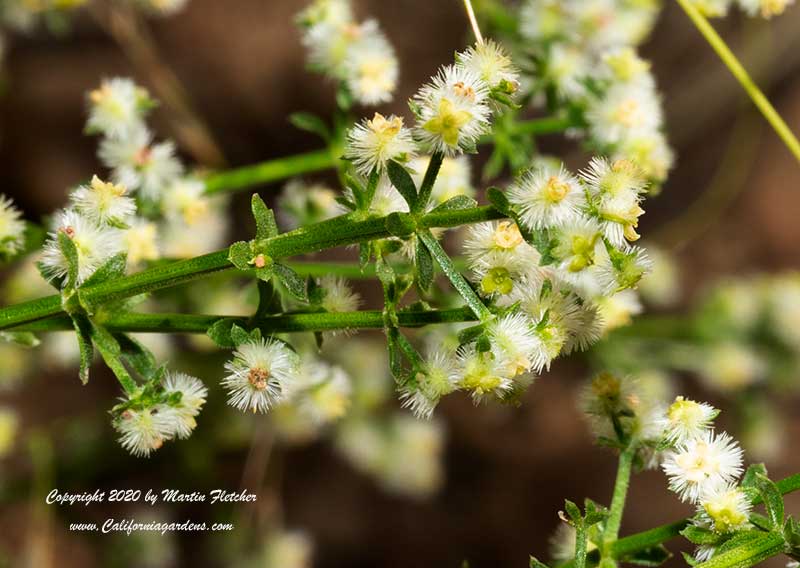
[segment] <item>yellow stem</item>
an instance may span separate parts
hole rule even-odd
[[[483,44],[484,40],[480,30],[474,10],[472,4],[471,0],[464,0],[464,5],[472,28],[478,44]]]
[[[764,94],[758,87],[733,53],[707,20],[694,5],[691,0],[677,0],[683,9],[706,40],[722,60],[747,93],[753,102],[797,160],[800,161],[800,143],[784,121]]]

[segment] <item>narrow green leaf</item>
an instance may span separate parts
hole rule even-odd
[[[279,232],[273,211],[267,207],[262,198],[257,194],[253,194],[251,201],[251,208],[256,224],[256,240],[265,240],[277,236]]]
[[[417,277],[417,283],[420,289],[424,291],[428,290],[432,285],[434,277],[434,270],[433,259],[430,253],[421,240],[417,239],[416,244],[416,251],[415,258]]]
[[[120,253],[112,257],[102,265],[87,279],[83,282],[82,286],[92,286],[106,281],[124,276],[126,271],[127,263],[127,253]]]
[[[529,563],[529,568],[550,568],[548,565],[540,561],[536,558],[532,556],[530,556]]]
[[[469,196],[463,195],[456,195],[432,209],[429,213],[438,213],[471,208],[477,206],[477,201]]]
[[[369,264],[371,255],[371,243],[365,242],[359,244],[359,266],[362,273]]]
[[[308,300],[305,280],[289,267],[279,263],[274,263],[273,268],[275,273],[286,288],[295,298],[306,303]]]
[[[720,550],[714,557],[707,561],[697,564],[697,568],[748,568],[757,564],[782,552],[785,545],[784,539],[780,534],[772,533],[754,532],[754,536],[750,536],[740,545],[724,551]]]
[[[492,206],[504,215],[511,217],[512,215],[512,210],[511,205],[506,196],[498,187],[490,187],[487,191],[487,198]]]
[[[394,186],[407,202],[411,210],[414,210],[417,200],[417,189],[408,171],[401,165],[394,161],[390,161],[387,166],[387,171],[389,178]]]
[[[326,141],[330,140],[331,136],[330,130],[323,120],[318,116],[308,112],[296,112],[289,115],[289,121],[297,128],[317,135],[321,138]]]
[[[707,529],[693,525],[689,525],[679,533],[692,543],[698,545],[716,545],[726,537]]]
[[[68,289],[74,288],[77,284],[79,273],[79,258],[77,248],[72,239],[63,231],[58,231],[58,239],[59,247],[67,263],[67,276],[63,286]]]
[[[626,563],[642,566],[653,567],[659,566],[669,559],[673,555],[662,545],[657,546],[640,551],[624,559]]]
[[[73,325],[75,330],[79,348],[80,367],[79,376],[82,384],[86,385],[89,380],[89,374],[94,355],[94,351],[92,341],[92,326],[90,321],[84,314],[76,314],[72,316]]]
[[[158,365],[154,355],[151,351],[137,340],[126,334],[120,333],[113,335],[120,347],[122,356],[129,365],[142,377],[148,378],[154,375],[158,369]]]
[[[784,503],[782,494],[774,482],[764,475],[760,474],[755,474],[756,486],[764,502],[767,512],[768,517],[774,530],[782,530],[784,519]]]
[[[2,340],[22,347],[29,348],[37,347],[40,343],[40,341],[34,333],[30,332],[1,331],[0,334],[0,340]]]
[[[768,476],[767,467],[762,463],[757,464],[751,464],[747,469],[742,479],[741,486],[744,488],[750,488],[757,489],[757,475]]]
[[[251,337],[249,333],[243,328],[237,324],[234,323],[231,327],[230,331],[230,335],[231,339],[236,346],[242,345],[250,342]]]

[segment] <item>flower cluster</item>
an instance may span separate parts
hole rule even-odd
[[[673,161],[673,156],[662,131],[663,121],[660,101],[648,63],[638,56],[635,48],[650,32],[658,12],[656,3],[623,0],[609,1],[604,0],[555,2],[551,0],[529,0],[522,5],[520,16],[520,32],[527,41],[526,47],[533,51],[534,73],[531,82],[532,94],[545,94],[552,99],[550,103],[582,117],[590,147],[616,159],[635,162],[649,180],[657,184],[664,181]]]
[[[25,243],[25,231],[26,227],[20,212],[9,198],[4,195],[0,194],[0,260],[7,260],[14,257],[22,251]]]
[[[360,23],[355,20],[350,0],[315,0],[311,5],[298,15],[297,20],[303,31],[303,42],[309,52],[309,60],[312,68],[342,82],[344,93],[362,105],[372,106],[390,101],[396,89],[399,75],[399,66],[394,50],[375,20],[367,20]]]
[[[162,446],[164,442],[177,438],[184,439],[189,437],[196,425],[196,418],[205,403],[207,395],[207,389],[199,379],[182,373],[168,372],[161,382],[150,381],[113,410],[114,417],[114,426],[120,435],[119,440],[122,446],[134,455],[146,457]]]

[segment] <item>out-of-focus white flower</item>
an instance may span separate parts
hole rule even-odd
[[[751,16],[758,14],[767,19],[783,14],[787,7],[794,4],[794,0],[738,0],[739,5]]]
[[[155,223],[139,219],[137,219],[132,222],[127,230],[125,230],[123,238],[124,246],[127,251],[127,260],[130,268],[134,268],[139,266],[144,262],[156,260],[160,257],[158,245],[158,230]]]
[[[350,91],[356,100],[363,105],[372,106],[390,101],[397,86],[399,73],[399,66],[394,50],[375,22],[370,21],[363,23],[360,37],[348,48],[346,57],[343,64],[343,75]]]
[[[697,363],[701,378],[708,386],[717,390],[728,393],[738,392],[760,380],[765,376],[767,369],[766,361],[748,344],[732,341],[722,341],[709,346],[704,352],[704,357]]]
[[[138,191],[145,199],[158,200],[168,184],[182,174],[184,166],[175,158],[175,148],[172,142],[152,143],[152,134],[141,124],[130,131],[122,138],[106,138],[100,143],[99,156],[105,166],[112,169],[112,176],[115,183],[121,184],[133,191]]]
[[[558,93],[563,97],[570,99],[581,99],[587,94],[586,80],[591,74],[592,68],[592,61],[582,49],[573,46],[557,44],[550,49],[545,74],[546,78],[551,81]]]
[[[184,9],[188,3],[189,0],[137,0],[138,4],[145,10],[151,13],[163,16],[170,16],[176,14]]]
[[[612,145],[620,143],[632,132],[651,132],[660,128],[663,119],[660,103],[653,89],[623,84],[613,86],[607,90],[602,98],[592,100],[587,110],[587,119],[590,125],[590,131],[592,136],[603,144]]]
[[[698,507],[702,520],[708,522],[713,530],[718,533],[728,533],[746,528],[749,524],[749,516],[753,504],[744,491],[732,483],[719,483],[710,487],[703,492]]]
[[[370,207],[370,212],[380,216],[385,216],[395,212],[409,212],[408,204],[402,196],[394,187],[386,177],[381,177]]]
[[[328,275],[321,278],[319,284],[324,291],[321,306],[326,311],[335,313],[340,312],[349,312],[357,310],[361,300],[359,295],[352,290],[344,278]]]
[[[147,111],[154,106],[154,102],[145,89],[135,84],[132,80],[124,78],[113,78],[108,80],[104,80],[99,88],[92,91],[88,94],[89,110],[89,115],[86,126],[87,132],[100,133],[110,137],[122,138],[133,128],[141,126],[141,122]]]
[[[393,417],[390,426],[390,433],[384,456],[384,463],[380,477],[385,487],[394,492],[416,498],[427,498],[438,490],[443,480],[442,454],[444,443],[444,429],[437,421],[421,421],[401,414]]]
[[[222,209],[212,206],[206,214],[199,218],[192,224],[186,224],[180,218],[162,224],[159,229],[159,248],[163,256],[170,258],[190,258],[208,253],[223,247],[227,242],[228,225],[229,220]]]
[[[394,160],[403,162],[413,157],[415,146],[410,130],[404,127],[402,118],[394,115],[387,118],[376,112],[371,120],[366,119],[349,130],[347,137],[347,147],[345,156],[353,162],[358,172],[364,176],[368,176],[374,171],[382,172],[389,161]]]
[[[311,568],[313,559],[313,542],[307,534],[301,531],[283,531],[270,535],[267,539],[262,552],[257,561],[253,563],[253,568]]]
[[[25,239],[24,234],[26,226],[21,213],[14,205],[12,201],[4,195],[0,194],[0,257],[4,256],[9,257],[13,256],[20,252],[24,246]]]
[[[224,365],[229,373],[221,382],[229,394],[229,404],[241,410],[264,413],[285,397],[290,383],[296,378],[299,357],[282,342],[272,339],[261,338],[238,346],[234,353],[233,359]]]
[[[171,439],[174,434],[174,423],[169,416],[158,412],[153,409],[147,409],[139,410],[127,409],[115,420],[114,426],[120,435],[119,441],[122,446],[132,454],[138,457],[147,457],[162,446],[164,441]]]
[[[55,230],[49,234],[49,238],[43,248],[40,263],[43,272],[48,279],[60,278],[66,276],[68,272],[68,263],[61,250],[58,240],[58,233],[65,233],[73,242],[77,251],[78,279],[78,285],[94,273],[99,267],[113,256],[123,251],[122,232],[115,228],[100,225],[74,210],[68,209],[61,212],[55,224]]]
[[[613,48],[602,55],[603,66],[600,72],[600,78],[604,79],[617,84],[625,84],[629,86],[642,86],[648,88],[654,88],[653,78],[650,72],[650,63],[639,56],[634,48],[629,46]]]
[[[568,12],[569,4],[560,0],[528,0],[522,3],[520,14],[520,31],[526,39],[536,42],[544,42],[556,39],[563,39],[571,34],[571,16]]]
[[[431,206],[436,206],[454,197],[463,195],[474,198],[475,194],[475,189],[472,184],[472,173],[469,158],[463,154],[455,157],[445,157],[433,186],[431,196]],[[422,156],[412,159],[409,163],[413,178],[418,187],[421,185],[430,161],[430,156]]]
[[[165,187],[161,201],[161,207],[164,214],[168,219],[180,218],[189,226],[197,223],[206,217],[210,207],[210,200],[204,196],[205,190],[205,185],[201,180],[194,178],[179,178],[174,180]]]
[[[734,481],[742,472],[742,451],[736,442],[726,433],[716,434],[710,430],[704,433],[702,437],[690,439],[673,451],[666,453],[662,467],[669,479],[669,488],[680,496],[681,500],[696,503],[705,492],[720,484]]]
[[[134,200],[126,196],[127,190],[126,186],[103,181],[95,175],[88,186],[84,185],[78,187],[70,196],[72,206],[82,214],[101,224],[125,224],[136,212],[136,205]]]
[[[319,184],[307,184],[297,178],[286,184],[278,200],[279,207],[275,211],[283,225],[291,229],[329,219],[341,213],[340,206],[335,200],[337,193],[329,187]]]
[[[665,307],[673,305],[679,300],[681,291],[679,267],[670,254],[656,246],[648,243],[645,247],[652,261],[652,271],[641,279],[638,290],[645,302],[660,307]]]
[[[637,293],[633,290],[627,289],[619,292],[611,296],[596,298],[595,303],[599,310],[600,318],[603,323],[602,327],[603,333],[607,333],[617,328],[627,326],[631,324],[633,320],[633,316],[640,314],[643,309]]]
[[[711,17],[722,17],[726,15],[732,4],[732,0],[691,0],[695,6],[704,16]]]
[[[473,149],[482,135],[488,132],[491,112],[488,103],[489,86],[474,73],[457,65],[450,65],[442,68],[437,76],[415,95],[414,102],[418,116],[418,126],[416,130],[418,138],[431,152],[441,152],[450,156]]]
[[[180,399],[176,404],[162,405],[162,413],[166,414],[173,422],[173,430],[179,439],[185,439],[189,437],[196,425],[196,418],[206,401],[208,390],[199,379],[183,373],[175,372],[168,372],[163,381],[164,390],[168,396],[180,393]]]
[[[528,171],[508,189],[508,199],[518,210],[522,223],[533,230],[562,225],[577,219],[586,203],[584,190],[577,178],[565,170],[563,166],[558,170],[543,168]]]
[[[708,403],[699,403],[679,395],[667,410],[664,422],[664,435],[667,441],[673,444],[682,444],[689,440],[702,437],[706,431],[712,428],[714,420],[720,412]]]

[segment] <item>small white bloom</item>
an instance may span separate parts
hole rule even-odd
[[[387,177],[381,177],[370,207],[370,212],[376,215],[385,216],[395,212],[409,212],[408,204],[399,192],[393,186]]]
[[[22,219],[22,214],[14,205],[12,201],[4,195],[0,194],[0,257],[5,256],[13,256],[20,252],[24,246],[24,234],[26,227],[25,223]]]
[[[488,105],[489,87],[474,73],[458,66],[451,65],[442,68],[437,76],[420,90],[415,96],[414,102],[418,110],[418,125],[416,130],[419,140],[430,150],[444,153],[450,156],[473,149],[481,136],[489,131],[491,110]]]
[[[440,351],[436,351],[426,359],[424,369],[402,387],[400,396],[403,406],[409,408],[419,418],[430,419],[436,406],[442,397],[455,391],[461,376],[452,354]]]
[[[499,88],[510,94],[517,89],[519,82],[519,73],[504,48],[492,40],[469,47],[466,51],[456,54],[456,63],[474,73],[493,89]]]
[[[49,279],[64,277],[68,272],[68,263],[61,250],[58,240],[58,233],[65,233],[74,243],[77,251],[78,267],[78,285],[94,273],[99,267],[113,256],[123,251],[122,232],[115,228],[100,225],[74,210],[68,209],[61,212],[56,222],[54,231],[49,234],[49,239],[45,244],[42,252],[41,261],[43,272]]]
[[[335,313],[340,312],[351,312],[357,310],[361,300],[360,296],[352,290],[344,278],[328,275],[320,279],[319,285],[324,291],[321,306],[326,311]]]
[[[174,179],[166,187],[161,202],[162,211],[168,219],[181,218],[186,224],[191,225],[203,220],[206,216],[210,207],[210,199],[204,196],[205,190],[205,184],[199,179],[187,177]]]
[[[559,94],[568,99],[580,99],[586,96],[587,90],[586,82],[592,71],[593,63],[583,49],[569,45],[555,44],[550,49],[546,69],[546,78],[552,83]]]
[[[431,198],[431,206],[436,206],[454,197],[463,195],[474,199],[476,192],[472,184],[472,172],[469,158],[463,154],[455,157],[446,157],[443,161],[432,189]],[[412,159],[408,164],[417,187],[421,185],[430,161],[430,156],[423,156]]]
[[[654,88],[653,78],[650,72],[650,63],[639,56],[634,48],[627,46],[612,49],[603,54],[602,59],[604,65],[599,74],[600,78],[616,83],[621,83],[648,88]]]
[[[213,207],[193,224],[187,224],[181,219],[175,219],[159,226],[159,248],[164,257],[173,258],[190,258],[208,253],[223,247],[228,242],[227,238],[229,219],[221,209]]]
[[[626,289],[609,296],[596,298],[594,303],[598,309],[601,320],[603,324],[601,328],[602,333],[605,334],[617,328],[631,325],[634,316],[639,315],[644,309],[635,290]]]
[[[707,17],[722,17],[726,16],[734,0],[690,0],[701,13]],[[740,0],[741,3],[744,0]]]
[[[794,0],[738,0],[739,5],[750,15],[753,16],[758,14],[767,19],[783,14],[787,7],[794,4]]]
[[[506,366],[506,376],[513,377],[526,373],[532,369],[537,361],[540,346],[539,341],[534,332],[531,320],[525,314],[517,312],[503,317],[491,322],[487,328],[487,332],[491,340],[492,352],[498,364]]]
[[[688,440],[674,451],[667,452],[662,467],[669,479],[669,488],[680,496],[681,500],[696,503],[706,491],[718,484],[732,482],[742,473],[742,451],[736,442],[726,433],[716,434],[709,429],[701,437]]]
[[[720,412],[708,403],[699,403],[679,395],[667,410],[664,422],[664,435],[667,441],[673,444],[681,444],[689,440],[702,437],[706,431],[713,427],[713,421]]]
[[[184,168],[176,158],[174,145],[170,142],[152,144],[152,135],[143,125],[133,129],[122,138],[107,138],[102,141],[99,150],[99,157],[105,166],[112,169],[112,176],[115,183],[121,184],[133,191],[139,191],[143,197],[152,200],[158,200],[168,183],[181,175]]]
[[[746,528],[749,524],[749,517],[752,507],[752,503],[744,491],[732,483],[720,483],[710,487],[702,493],[698,507],[702,520],[708,522],[716,533],[728,533]]]
[[[278,199],[279,207],[275,210],[282,224],[291,229],[329,219],[341,213],[341,207],[336,201],[337,193],[329,187],[319,184],[307,184],[297,178],[287,183]]]
[[[98,132],[111,137],[120,138],[124,136],[133,128],[139,126],[147,110],[154,105],[147,91],[129,79],[119,78],[114,78],[103,82],[99,88],[90,92],[88,96],[89,108],[89,116],[86,127],[88,132]]]
[[[126,186],[103,181],[95,175],[88,186],[84,185],[78,187],[70,196],[72,206],[81,213],[101,224],[125,224],[136,212],[136,205],[134,200],[126,196],[127,190]]]
[[[148,457],[153,451],[158,449],[162,446],[164,441],[170,440],[173,435],[173,423],[169,417],[151,408],[150,409],[136,410],[130,409],[123,411],[115,421],[114,426],[120,435],[119,442],[125,449],[135,456],[140,457]]]
[[[158,244],[158,231],[155,223],[139,219],[137,219],[130,223],[129,228],[124,231],[123,239],[124,247],[127,251],[127,259],[129,267],[138,267],[141,263],[149,261],[157,260],[160,256]]]
[[[394,115],[387,118],[376,112],[371,120],[366,119],[349,130],[347,137],[347,145],[345,156],[351,160],[360,174],[367,177],[374,171],[382,172],[389,161],[394,160],[403,162],[412,157],[415,151],[415,146],[410,130],[404,127],[402,118]]]
[[[538,43],[558,39],[563,39],[573,34],[572,25],[572,15],[569,11],[569,4],[561,0],[527,0],[522,3],[520,14],[520,31],[523,37],[530,41]]]
[[[296,376],[298,364],[298,356],[279,340],[261,338],[241,345],[235,350],[233,359],[224,365],[230,374],[223,379],[222,383],[229,394],[229,404],[241,410],[264,413],[285,397],[290,384]]]
[[[346,57],[343,64],[343,74],[350,91],[358,102],[363,105],[372,106],[391,101],[398,82],[399,66],[394,50],[376,24],[371,21],[363,23],[361,37],[348,47]]]
[[[658,130],[661,126],[663,121],[661,105],[658,97],[653,89],[640,86],[632,86],[624,84],[617,84],[608,89],[601,99],[592,99],[587,110],[587,119],[590,125],[590,132],[593,137],[602,144],[613,145],[622,142],[630,133],[639,131],[650,132]]]
[[[189,437],[196,425],[196,418],[206,401],[208,390],[200,380],[187,374],[176,372],[167,372],[163,382],[164,389],[167,395],[171,395],[175,393],[180,393],[180,401],[175,405],[165,405],[165,411],[173,415],[175,423],[174,431],[178,438],[185,439]]]
[[[586,204],[585,193],[578,179],[562,167],[558,170],[543,168],[528,171],[508,189],[508,198],[511,204],[517,206],[522,223],[533,230],[556,226],[561,226],[577,219]]]
[[[461,348],[458,352],[458,364],[461,370],[461,379],[458,387],[471,392],[473,399],[477,403],[488,397],[496,397],[501,398],[512,391],[514,385],[512,380],[508,375],[508,368],[506,362],[499,362],[489,353],[478,352],[473,344]]]

